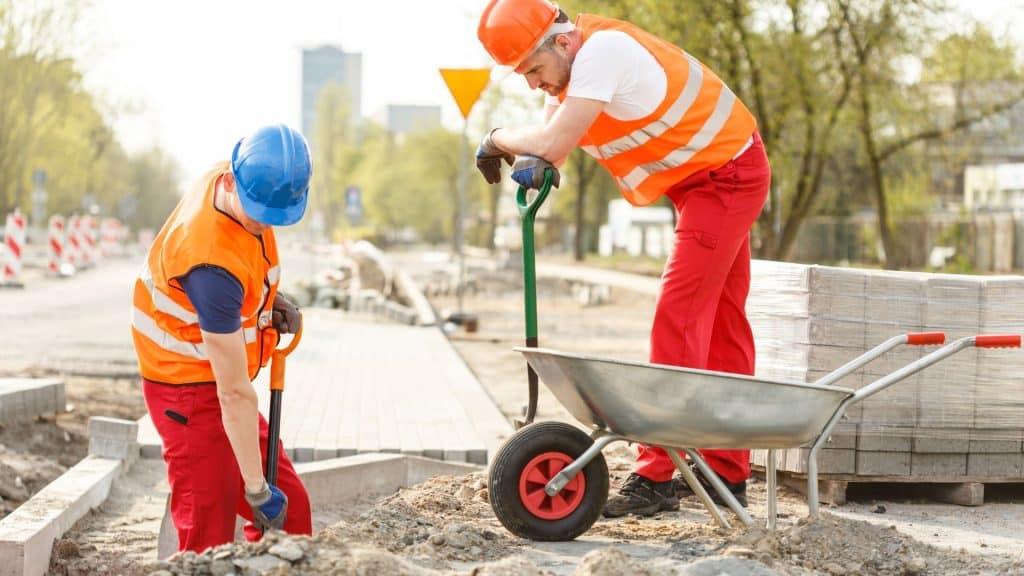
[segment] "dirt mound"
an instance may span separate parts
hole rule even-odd
[[[424,566],[446,567],[449,561],[475,561],[500,558],[509,554],[516,546],[514,540],[496,521],[487,499],[485,474],[479,472],[458,477],[438,476],[424,483],[386,498],[353,521],[342,522],[326,530],[327,534],[353,542],[371,543],[387,550],[407,556]]]
[[[738,538],[726,546],[726,555],[752,557],[768,565],[802,568],[820,574],[834,575],[857,574],[867,576],[909,576],[929,574],[954,574],[958,575],[1020,573],[1024,570],[1024,561],[999,561],[937,548],[920,542],[897,531],[894,526],[886,527],[860,521],[840,518],[823,512],[817,519],[802,518],[795,526],[772,533],[757,528]]]

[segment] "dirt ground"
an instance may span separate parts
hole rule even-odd
[[[189,552],[163,563],[98,560],[79,544],[58,543],[53,573],[70,574],[286,574],[367,574],[429,575],[436,574],[509,575],[571,574],[578,575],[611,575],[615,574],[760,576],[765,575],[858,574],[884,576],[947,574],[959,576],[1021,573],[1024,567],[1022,558],[977,555],[930,546],[892,527],[843,518],[826,511],[813,523],[803,519],[803,502],[789,494],[782,499],[779,531],[769,532],[759,528],[723,530],[712,524],[697,502],[684,499],[680,511],[662,513],[650,519],[627,518],[599,521],[589,533],[574,542],[534,543],[514,537],[500,526],[489,507],[485,472],[458,477],[440,477],[381,500],[361,514],[339,522],[309,538],[274,533],[263,542],[226,544],[199,555]],[[750,487],[751,512],[763,515],[765,500],[764,482],[754,481]],[[610,466],[619,479],[627,472],[631,456],[627,450],[611,451]]]
[[[88,421],[91,416],[106,416],[131,419],[138,419],[145,411],[144,402],[136,380],[64,375],[68,411],[56,416],[43,416],[32,421],[0,427],[0,516],[5,516],[35,493],[68,470],[88,454]]]
[[[215,574],[338,574],[609,575],[618,574],[740,576],[860,574],[882,576],[945,574],[956,576],[1024,573],[1024,537],[1019,536],[1024,508],[1017,500],[971,509],[907,501],[886,502],[887,513],[876,515],[877,502],[869,499],[825,511],[818,520],[808,523],[803,498],[781,489],[779,530],[718,529],[695,500],[684,500],[679,511],[662,513],[650,519],[628,518],[598,521],[590,531],[574,542],[536,543],[514,537],[498,523],[489,505],[485,471],[461,477],[440,477],[372,503],[357,503],[349,510],[314,510],[320,529],[312,539],[273,533],[258,544],[233,543],[198,554],[186,553],[166,562],[155,562],[154,524],[163,513],[161,464],[140,462],[117,484],[109,501],[56,544],[51,574]],[[479,315],[479,330],[472,334],[453,330],[452,341],[507,416],[518,418],[526,396],[524,362],[510,347],[522,343],[522,299],[516,273],[478,273],[480,291],[466,296],[465,310]],[[584,306],[567,283],[550,281],[540,284],[540,345],[636,360],[645,359],[653,300],[615,291],[601,304]],[[106,416],[123,407],[125,417],[145,409],[129,384],[95,382],[92,386],[68,386],[69,398],[82,418],[90,398],[102,404]],[[634,453],[623,445],[605,451],[615,487],[628,474]],[[753,478],[748,493],[751,514],[763,520],[767,506],[764,482]],[[542,387],[539,419],[572,419]],[[432,298],[437,309],[455,309],[454,298],[441,296]],[[57,422],[76,440],[73,422]]]

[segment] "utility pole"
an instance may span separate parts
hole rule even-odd
[[[490,69],[440,69],[441,74],[464,118],[463,128],[461,133],[460,158],[458,164],[458,184],[455,228],[454,232],[456,257],[458,262],[458,278],[456,290],[458,312],[461,316],[463,309],[463,299],[465,279],[465,227],[464,222],[466,210],[467,181],[469,156],[467,141],[468,116],[490,79]]]

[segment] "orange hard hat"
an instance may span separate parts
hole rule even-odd
[[[486,50],[499,65],[515,67],[528,57],[532,51],[536,49],[557,17],[560,9],[546,0],[490,0],[483,12],[478,27],[478,38]]]

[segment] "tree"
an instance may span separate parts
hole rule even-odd
[[[861,137],[877,213],[879,232],[885,251],[885,265],[893,269],[907,265],[906,255],[891,220],[886,188],[886,163],[900,153],[918,144],[944,139],[986,119],[1004,112],[1024,100],[1024,87],[1014,86],[986,102],[957,100],[953,121],[944,123],[933,119],[937,108],[933,91],[901,82],[895,64],[899,58],[915,53],[923,43],[921,30],[927,41],[927,20],[934,14],[935,6],[923,0],[898,0],[858,1],[856,6],[849,0],[836,0],[837,42],[845,48],[840,53],[844,78],[854,86],[857,99],[857,126]],[[979,67],[980,79],[969,66],[957,66],[958,85],[975,84],[991,71],[991,67]],[[935,64],[948,64],[948,55],[961,43],[955,38],[935,53],[941,58]],[[998,66],[1006,66],[1006,52],[997,48],[984,55]],[[983,49],[992,36],[983,33],[979,44]],[[942,66],[936,66],[934,71],[942,71]]]

